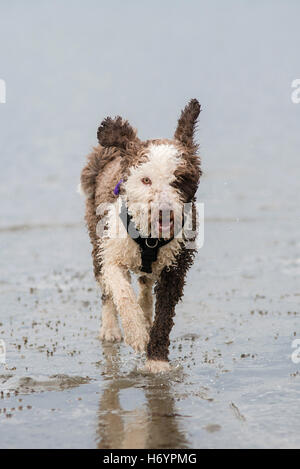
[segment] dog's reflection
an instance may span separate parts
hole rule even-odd
[[[105,363],[103,367],[103,374],[106,378],[106,386],[101,396],[98,413],[97,442],[98,448],[117,449],[160,448],[187,448],[187,443],[184,432],[180,430],[180,416],[176,411],[175,401],[170,390],[171,384],[167,377],[145,376],[137,373],[133,375],[125,376],[120,373],[120,364],[118,348],[112,345],[103,347],[105,358]],[[139,395],[143,392],[144,403],[134,401],[135,396]],[[122,396],[133,396],[122,406]]]

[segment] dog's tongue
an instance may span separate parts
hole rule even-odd
[[[159,223],[159,237],[167,237],[171,236],[173,227],[173,222],[171,221],[167,221],[167,220],[163,223],[161,220]]]
[[[159,223],[159,227],[162,228],[168,228],[170,227],[172,223],[170,221],[166,220],[160,220]]]

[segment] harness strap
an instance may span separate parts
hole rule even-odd
[[[166,240],[161,238],[143,237],[141,235],[137,229],[131,215],[129,214],[126,206],[123,199],[121,208],[120,217],[125,228],[127,232],[135,242],[139,245],[141,254],[141,258],[142,264],[140,270],[146,273],[152,273],[152,263],[156,261],[158,256],[159,249],[167,244],[174,239],[174,236]]]

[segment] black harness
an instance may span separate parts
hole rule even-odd
[[[139,245],[141,254],[141,258],[142,264],[140,270],[146,273],[152,273],[152,263],[156,261],[158,256],[159,249],[167,244],[174,239],[174,236],[168,239],[148,237],[143,237],[137,229],[131,215],[129,214],[126,205],[122,199],[122,204],[121,208],[120,217],[129,236]]]

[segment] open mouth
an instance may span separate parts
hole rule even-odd
[[[171,235],[173,234],[174,224],[174,212],[172,211],[168,212],[168,213],[160,211],[159,212],[158,226],[159,228],[159,236],[161,236],[165,234],[167,235]]]

